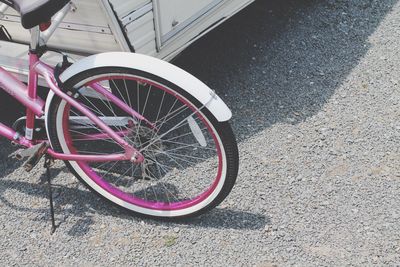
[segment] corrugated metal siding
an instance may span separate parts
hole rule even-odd
[[[117,14],[120,19],[122,20],[123,18],[131,13],[136,10],[151,2],[151,0],[111,0],[109,1],[112,5],[114,10]]]
[[[110,0],[114,10],[123,26],[128,39],[135,52],[150,55],[156,55],[157,51],[156,46],[156,35],[154,23],[154,16],[152,2],[151,0],[132,0],[128,1],[124,0]]]
[[[125,29],[128,37],[131,44],[134,48],[135,52],[150,55],[154,55],[157,53],[156,44],[156,35],[154,27],[154,15],[153,10],[144,15],[140,17],[134,21],[126,25]]]

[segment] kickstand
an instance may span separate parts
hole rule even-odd
[[[51,177],[50,168],[52,164],[52,158],[48,155],[45,156],[45,161],[44,168],[46,169],[46,173],[48,185],[48,194],[50,203],[50,207],[51,221],[52,225],[51,234],[54,234],[57,227],[56,228],[55,219],[54,208],[53,201],[53,197],[51,181]]]

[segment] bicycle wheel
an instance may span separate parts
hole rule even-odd
[[[126,161],[97,163],[89,162],[65,162],[70,170],[87,186],[105,199],[127,210],[147,216],[167,218],[185,217],[198,215],[214,207],[224,200],[234,185],[238,171],[238,152],[236,142],[229,123],[217,121],[210,112],[193,97],[177,86],[159,77],[138,70],[116,67],[105,67],[85,71],[65,82],[65,88],[74,88],[80,91],[79,101],[104,121],[144,155],[145,161],[139,165]],[[50,142],[55,150],[67,154],[71,153],[101,155],[123,153],[123,149],[83,115],[63,100],[55,97],[50,104],[48,115],[48,130]],[[101,85],[127,104],[134,110],[146,118],[147,123],[134,118],[111,102],[97,93],[89,86],[94,82]]]

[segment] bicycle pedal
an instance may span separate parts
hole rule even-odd
[[[20,160],[22,160],[28,157],[30,157],[36,153],[40,150],[44,143],[39,143],[41,144],[38,144],[29,148],[25,148],[19,149],[13,153],[9,155],[9,158],[14,158]]]
[[[38,164],[41,159],[45,154],[48,148],[49,148],[49,144],[47,143],[42,143],[38,145],[37,144],[37,148],[35,145],[35,150],[34,150],[32,155],[30,155],[28,159],[23,165],[24,169],[28,172],[29,172]]]
[[[15,159],[20,160],[20,161],[29,156],[26,155],[27,153],[25,148],[21,148],[17,150],[9,155],[8,158],[12,158]]]

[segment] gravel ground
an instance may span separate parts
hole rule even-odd
[[[140,265],[295,266],[400,265],[400,120],[400,52],[400,2],[393,0],[378,1],[372,0],[273,0],[257,2],[185,51],[176,62],[215,88],[233,110],[234,116],[232,123],[239,141],[241,160],[238,182],[232,193],[220,207],[201,217],[181,224],[152,221],[129,216],[104,203],[77,183],[61,164],[56,167],[56,199],[57,221],[62,223],[54,236],[49,234],[48,205],[41,168],[29,175],[19,168],[20,164],[6,158],[13,150],[5,139],[0,140],[0,265],[86,265],[107,266],[111,264],[135,266]]]

